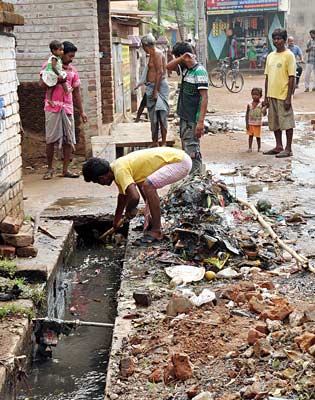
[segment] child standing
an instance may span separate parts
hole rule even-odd
[[[261,134],[262,120],[263,115],[266,115],[266,107],[262,105],[261,99],[263,92],[261,88],[253,88],[251,92],[252,102],[247,105],[246,118],[246,125],[247,133],[249,136],[249,145],[248,152],[252,152],[253,137],[256,137],[257,144],[258,148],[258,152],[260,152],[261,146],[261,137],[260,139]]]
[[[53,40],[49,45],[52,55],[49,57],[47,65],[45,69],[41,74],[43,82],[45,83],[48,88],[47,93],[47,101],[51,107],[54,107],[55,105],[52,100],[52,96],[54,89],[58,82],[58,78],[64,79],[67,78],[67,74],[62,68],[62,60],[61,58],[63,54],[63,44],[57,40]],[[69,93],[70,90],[65,81],[62,85],[64,89],[65,93]]]
[[[255,40],[253,39],[252,39],[250,44],[248,53],[249,67],[251,69],[256,69],[257,65],[257,52],[255,44]]]

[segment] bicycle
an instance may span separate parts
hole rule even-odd
[[[223,87],[225,85],[228,90],[233,93],[237,93],[241,91],[244,85],[244,80],[243,76],[239,70],[240,61],[246,60],[246,58],[239,59],[232,62],[232,68],[230,65],[230,60],[228,57],[219,61],[219,67],[214,68],[210,72],[209,78],[210,82],[214,87],[219,88]]]
[[[210,73],[209,78],[210,82],[214,87],[219,88],[223,87],[225,83],[225,78],[227,71],[230,67],[230,61],[228,57],[227,58],[220,60],[218,60],[219,66],[211,70]]]
[[[238,93],[243,89],[244,83],[244,78],[242,74],[239,70],[240,61],[246,60],[246,58],[241,58],[243,59],[236,60],[232,62],[232,68],[225,75],[225,85],[228,90],[233,93]]]

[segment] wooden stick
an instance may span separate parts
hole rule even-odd
[[[314,269],[309,266],[308,263],[308,259],[302,255],[297,254],[294,250],[284,243],[274,231],[270,225],[266,222],[258,211],[255,206],[242,199],[238,198],[236,199],[241,205],[245,206],[251,210],[255,217],[262,226],[265,230],[266,229],[274,241],[282,248],[286,251],[301,264],[304,266],[308,266],[309,269],[314,273]]]
[[[57,239],[57,237],[52,234],[46,229],[39,225],[38,226],[38,231],[53,239]]]
[[[111,228],[104,233],[99,237],[99,240],[105,242],[106,238],[111,235],[116,231],[116,229],[122,226],[125,222],[127,220],[123,217],[118,223],[117,228],[115,229],[114,227]]]
[[[53,239],[57,239],[57,237],[52,234],[46,229],[41,226],[40,225],[40,215],[38,212],[35,217],[30,219],[34,222],[34,234],[36,234],[38,230],[38,232],[40,232]]]

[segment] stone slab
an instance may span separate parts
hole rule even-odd
[[[54,239],[38,231],[35,236],[35,241],[34,245],[38,248],[38,252],[37,257],[30,259],[17,259],[17,276],[27,277],[30,281],[47,281],[55,274],[60,258],[66,258],[72,251],[74,243],[74,233],[72,221],[40,220],[40,225],[57,238]]]

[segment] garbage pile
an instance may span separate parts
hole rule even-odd
[[[192,265],[197,265],[215,273],[221,271],[222,278],[230,278],[235,277],[241,267],[256,267],[268,269],[275,264],[281,264],[284,260],[282,252],[273,242],[255,220],[249,210],[243,210],[228,190],[225,184],[209,172],[201,176],[190,176],[172,187],[168,194],[162,201],[161,207],[164,220],[164,229],[168,230],[173,250],[179,257]],[[222,273],[223,267],[226,273]],[[212,274],[208,274],[211,280]]]

